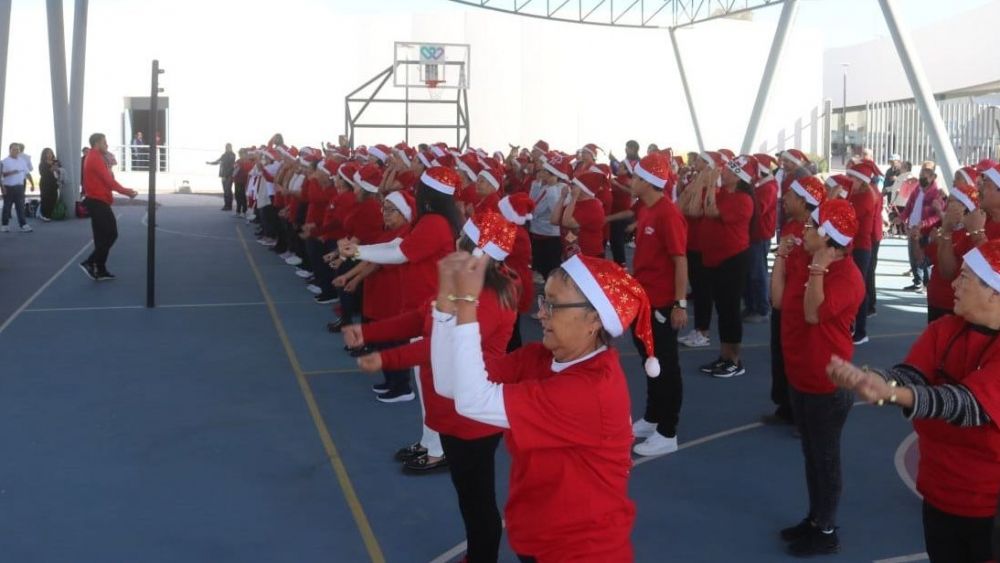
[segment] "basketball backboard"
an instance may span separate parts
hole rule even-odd
[[[466,44],[405,42],[394,42],[394,86],[399,87],[441,89],[455,89],[464,90],[470,87],[470,46]]]

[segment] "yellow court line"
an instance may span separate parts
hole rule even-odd
[[[906,332],[904,333],[896,333],[873,335],[869,336],[870,340],[920,336],[923,332]],[[678,353],[688,353],[702,351],[713,350],[713,347],[693,348],[679,347]],[[771,343],[761,343],[742,345],[741,350],[769,347]],[[638,356],[637,352],[632,351],[628,352],[621,352],[619,357],[629,357]]]
[[[292,368],[317,431],[363,540],[371,560],[375,563],[384,563],[385,559],[377,540],[350,479],[343,461],[330,435],[305,374],[279,317],[275,306],[261,274],[251,253],[241,230],[237,227],[237,234],[265,301],[274,325]]]

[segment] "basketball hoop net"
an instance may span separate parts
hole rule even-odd
[[[444,93],[443,89],[437,87],[445,81],[441,80],[437,80],[429,79],[424,81],[427,87],[430,99],[437,101],[441,100]]]

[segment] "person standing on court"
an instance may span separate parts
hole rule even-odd
[[[138,194],[135,190],[123,187],[115,179],[106,163],[104,155],[108,147],[104,133],[93,133],[89,139],[91,148],[84,161],[83,177],[86,188],[86,196],[84,203],[90,215],[93,234],[94,252],[80,265],[86,275],[96,281],[111,280],[116,277],[105,268],[108,254],[118,235],[116,219],[111,209],[113,201],[113,192],[118,192],[132,198]]]
[[[233,196],[233,181],[236,159],[236,155],[233,150],[231,143],[226,143],[224,152],[219,158],[214,161],[205,163],[209,165],[219,165],[219,175],[222,184],[224,199],[224,205],[221,211],[228,211],[232,210]]]
[[[21,146],[17,143],[12,143],[9,148],[9,156],[0,162],[0,170],[3,200],[2,217],[2,226],[0,232],[10,232],[9,225],[12,205],[14,207],[20,227],[23,232],[31,232],[32,228],[26,223],[24,205],[25,180],[30,171],[24,159],[19,158]]]

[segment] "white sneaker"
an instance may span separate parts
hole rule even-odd
[[[313,284],[311,284],[305,287],[310,292],[316,295],[318,295],[322,293],[322,289],[320,287]]]
[[[633,450],[637,455],[644,456],[658,456],[673,453],[678,451],[678,445],[677,436],[669,438],[655,432],[650,437],[634,446]]]
[[[634,422],[632,426],[634,437],[643,439],[648,438],[655,433],[657,425],[654,423],[646,421],[643,417]]]
[[[291,266],[298,266],[302,263],[302,259],[296,255],[293,255],[285,259],[285,263]]]
[[[691,331],[684,335],[677,337],[678,343],[682,344],[686,346],[688,343],[694,336],[697,331],[693,329]]]
[[[295,272],[296,275],[301,278],[306,279],[312,276],[313,274],[307,270],[301,269],[297,269]]]
[[[709,338],[696,330],[691,335],[690,333],[689,338],[681,343],[688,347],[693,348],[707,347],[711,345],[711,342]]]
[[[32,232],[33,230],[31,226],[26,224],[19,229],[23,232]]]
[[[293,252],[287,251],[280,254],[279,253],[279,257],[283,260],[286,260],[292,256],[293,256]]]
[[[5,226],[0,226],[0,232],[10,232],[10,230],[9,226],[3,225]]]

